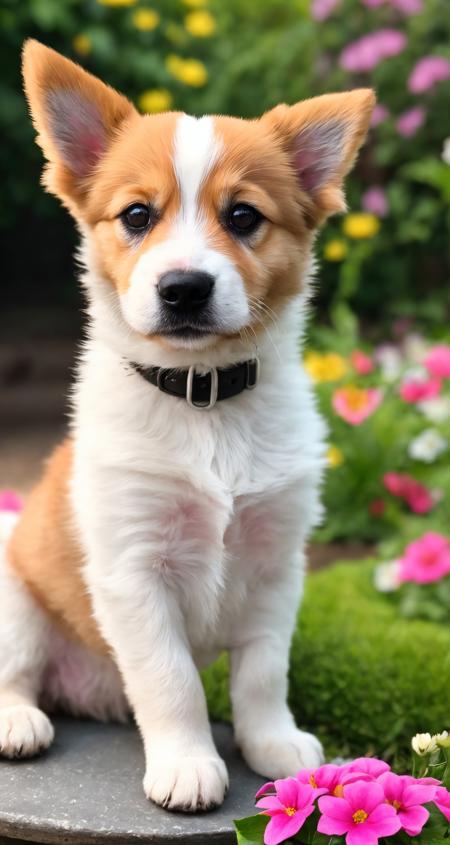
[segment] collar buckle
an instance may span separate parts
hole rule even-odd
[[[196,409],[209,410],[213,408],[217,402],[218,388],[218,375],[217,368],[213,367],[208,368],[205,372],[205,376],[208,372],[211,377],[211,382],[210,395],[207,402],[195,402],[192,397],[195,373],[195,365],[191,365],[188,371],[186,389],[186,400],[190,406]]]
[[[246,361],[246,390],[253,390],[256,386],[259,380],[260,370],[260,361],[256,355],[255,358]]]

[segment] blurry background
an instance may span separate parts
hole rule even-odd
[[[0,485],[26,492],[39,473],[42,458],[65,427],[64,410],[75,344],[81,332],[82,307],[73,257],[76,235],[70,216],[38,185],[42,163],[22,95],[19,69],[22,40],[32,36],[56,48],[128,95],[142,111],[154,112],[172,108],[199,114],[218,111],[251,118],[281,101],[290,103],[315,94],[365,85],[375,86],[379,98],[369,139],[348,185],[349,215],[331,220],[317,243],[320,271],[308,365],[319,386],[321,405],[331,424],[330,471],[325,495],[331,514],[317,539],[356,543],[391,542],[393,527],[409,536],[417,532],[417,513],[385,487],[385,473],[408,471],[435,496],[426,514],[440,526],[446,512],[450,482],[446,444],[426,461],[411,455],[410,443],[431,426],[445,444],[450,409],[433,422],[418,405],[400,398],[401,383],[409,378],[426,379],[423,361],[430,346],[449,340],[450,60],[450,14],[447,0],[189,0],[2,0],[0,11],[0,84],[2,281],[0,355]],[[357,406],[378,389],[379,406],[365,422],[349,422],[336,411],[335,391],[359,389],[349,397]],[[433,396],[449,402],[446,381]],[[364,352],[371,364],[357,365],[357,352]]]

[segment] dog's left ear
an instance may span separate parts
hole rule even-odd
[[[60,198],[75,216],[90,188],[90,181],[102,158],[126,121],[138,114],[127,98],[108,86],[73,62],[35,40],[25,42],[23,53],[23,71],[25,90],[33,121],[38,134],[37,142],[41,147],[48,162],[43,180],[48,190]]]
[[[312,201],[313,223],[321,223],[328,215],[345,210],[346,206],[343,191],[344,178],[352,167],[357,153],[366,136],[375,100],[374,92],[369,89],[358,89],[349,92],[325,95],[300,102],[292,106],[281,105],[266,113],[262,119],[278,135],[298,175],[300,186]]]

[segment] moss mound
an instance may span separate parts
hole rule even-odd
[[[418,731],[438,732],[450,726],[450,628],[429,621],[407,620],[399,617],[394,603],[387,597],[376,593],[372,585],[372,562],[343,563],[309,577],[305,598],[292,648],[290,692],[291,705],[299,725],[314,731],[320,736],[329,755],[355,756],[371,752],[393,760],[408,754],[410,737]],[[230,719],[227,659],[223,657],[205,673],[204,680],[212,719]]]

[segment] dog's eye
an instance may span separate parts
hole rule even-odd
[[[252,234],[260,225],[263,219],[262,215],[258,210],[247,204],[240,203],[233,206],[229,211],[227,217],[227,225],[232,232],[237,235],[244,236]]]
[[[148,227],[152,221],[152,214],[149,206],[142,203],[133,203],[120,214],[120,217],[127,228],[133,231],[143,231]]]

